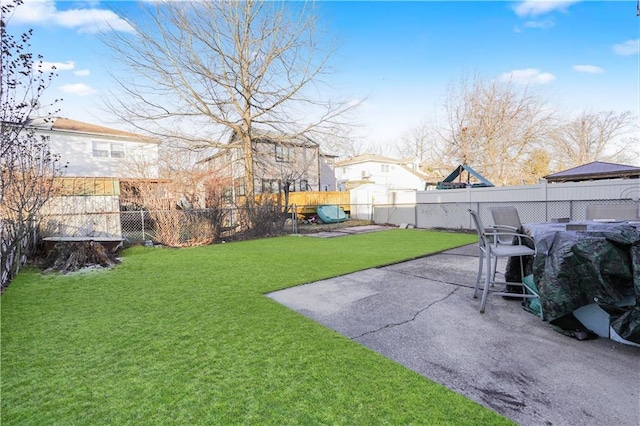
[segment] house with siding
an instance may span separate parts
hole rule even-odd
[[[159,176],[159,141],[137,134],[65,118],[33,118],[26,124],[39,136],[47,137],[51,153],[58,154],[62,165],[66,165],[63,177],[59,178],[59,195],[51,199],[43,210],[47,218],[47,225],[41,230],[45,236],[66,237],[98,237],[120,239],[122,234],[120,215],[120,203],[121,185],[134,185],[141,180],[155,182]]]
[[[48,119],[38,118],[31,119],[28,125],[35,130],[37,134],[48,137],[51,152],[59,154],[62,164],[66,164],[65,175],[69,177],[149,178],[158,178],[159,141],[142,135],[60,117]]]
[[[319,190],[324,192],[329,191],[337,191],[337,182],[335,172],[335,164],[337,160],[338,156],[336,155],[327,154],[320,152],[320,186]]]
[[[339,188],[349,190],[360,185],[369,184],[373,184],[383,186],[389,189],[402,189],[423,190],[429,177],[419,171],[419,163],[417,159],[396,159],[370,154],[364,154],[346,160],[340,161],[335,164],[335,172]]]
[[[253,158],[254,180],[254,186],[256,194],[267,193],[280,193],[285,191],[284,185],[289,185],[289,192],[310,191],[328,191],[335,187],[335,179],[331,165],[326,162],[328,158],[331,162],[335,157],[325,155],[320,152],[319,144],[306,137],[297,137],[293,138],[269,132],[259,132],[254,141]],[[230,198],[246,195],[245,186],[246,173],[244,153],[242,143],[237,136],[233,133],[226,147],[222,148],[219,152],[205,160],[209,164],[212,171],[220,176],[227,177],[232,183],[230,190]]]

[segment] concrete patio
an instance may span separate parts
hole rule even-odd
[[[640,349],[605,339],[579,341],[554,331],[550,325],[524,310],[520,302],[491,296],[484,314],[479,313],[479,299],[472,299],[472,285],[477,269],[477,245],[470,245],[420,259],[359,272],[272,293],[269,297],[424,376],[449,388],[523,425],[640,425]]]

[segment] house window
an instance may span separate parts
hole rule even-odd
[[[241,182],[236,185],[236,195],[239,196],[245,196],[246,194],[245,183],[243,182]]]
[[[295,192],[295,182],[291,181],[293,182],[288,182],[287,184],[283,184],[283,189],[289,192]]]
[[[291,147],[277,146],[275,148],[275,157],[277,162],[292,162],[293,160],[293,148]]]
[[[381,172],[386,173],[388,173],[390,170],[389,165],[383,164],[381,166]]]
[[[124,144],[118,143],[112,143],[111,146],[111,157],[114,158],[124,158],[125,156],[125,148]]]
[[[262,182],[262,192],[265,193],[279,193],[280,188],[278,179],[263,179]]]
[[[96,157],[109,157],[109,143],[99,142],[93,142],[92,144],[93,156]]]
[[[307,191],[309,187],[308,180],[304,179],[301,179],[299,183],[300,191]]]
[[[223,194],[223,201],[227,203],[232,203],[233,201],[233,193],[231,188],[225,188]]]
[[[92,142],[92,153],[94,157],[110,158],[125,158],[125,148],[124,144],[120,143],[96,142]]]

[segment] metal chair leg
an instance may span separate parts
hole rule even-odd
[[[479,262],[478,271],[474,287],[473,299],[478,297],[479,284],[481,277],[483,269],[484,257],[484,253],[480,248],[479,250]]]
[[[483,290],[482,298],[481,303],[480,313],[484,313],[488,295],[489,287],[491,283],[491,278],[492,274],[491,267],[491,256],[487,253],[486,260],[486,265],[485,280],[485,284]]]

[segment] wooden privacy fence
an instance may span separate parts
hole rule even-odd
[[[309,192],[293,192],[289,194],[289,205],[297,205],[297,214],[304,215],[315,214],[317,206],[326,204],[339,206],[346,212],[351,212],[351,204],[350,193],[347,191],[333,191],[327,192],[311,191]]]
[[[120,195],[120,186],[118,178],[90,177],[60,177],[55,179],[56,190],[59,192],[55,195],[64,196],[99,196]]]
[[[351,197],[349,191],[301,191],[299,192],[289,192],[289,206],[296,206],[296,214],[299,216],[306,216],[315,214],[318,206],[327,204],[340,206],[348,214],[351,210]],[[275,203],[284,204],[285,198],[285,193],[263,193],[256,196],[256,202],[260,203],[266,200],[270,200]],[[239,197],[239,204],[242,204],[242,197]]]

